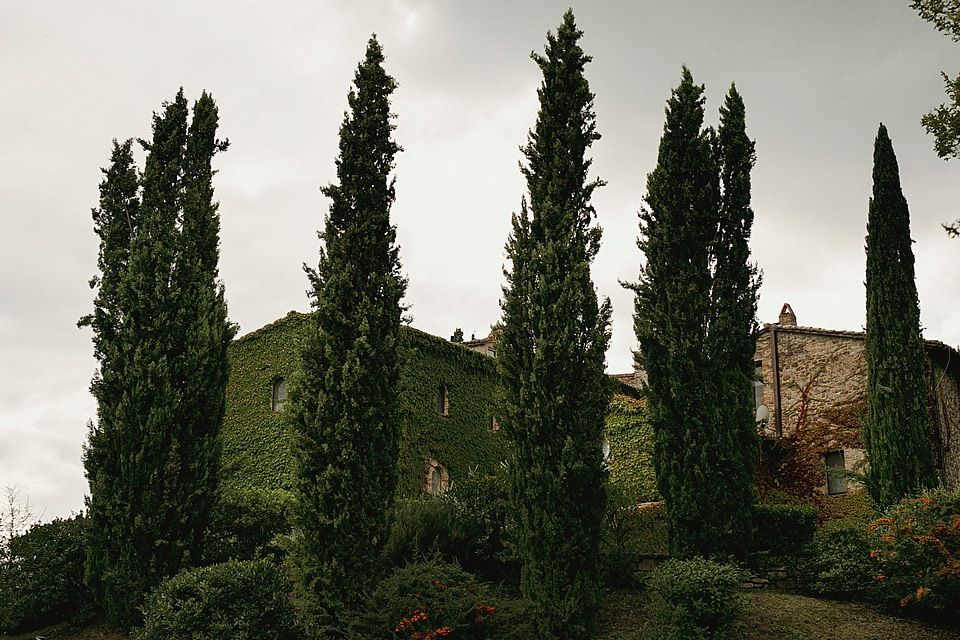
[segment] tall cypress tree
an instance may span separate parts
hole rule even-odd
[[[213,155],[227,145],[216,140],[217,107],[206,94],[195,104],[193,124],[188,132],[189,108],[181,90],[154,120],[152,141],[141,141],[148,153],[143,175],[137,178],[129,143],[115,146],[113,162],[101,187],[101,207],[93,213],[101,245],[101,277],[91,284],[99,286],[94,313],[80,322],[93,326],[95,350],[101,366],[91,387],[98,402],[98,421],[91,429],[84,460],[91,491],[87,504],[92,523],[88,540],[89,580],[108,616],[126,628],[138,622],[141,597],[164,578],[200,561],[202,539],[216,487],[217,437],[222,421],[227,370],[226,347],[235,332],[227,320],[222,286],[217,281],[219,219],[211,185]]]
[[[511,494],[519,526],[518,549],[522,561],[521,588],[534,605],[533,618],[539,637],[587,638],[592,634],[599,595],[598,564],[598,529],[604,508],[604,473],[600,444],[609,391],[604,372],[604,356],[609,341],[610,301],[599,304],[590,276],[590,265],[600,245],[600,227],[591,226],[595,213],[589,198],[602,181],[586,179],[591,163],[585,153],[597,138],[592,94],[582,71],[589,60],[577,43],[583,33],[576,27],[572,11],[567,11],[555,36],[548,32],[545,55],[531,54],[543,73],[538,120],[523,150],[527,163],[522,169],[529,192],[529,211],[525,200],[513,218],[513,229],[506,248],[512,264],[504,291],[502,328],[497,351],[503,386],[503,428],[512,441]]]
[[[755,143],[746,135],[744,102],[732,84],[721,110],[716,149],[719,163],[721,194],[717,232],[711,251],[713,278],[711,293],[711,317],[708,329],[708,354],[718,395],[716,401],[718,455],[714,455],[717,474],[723,482],[715,484],[713,496],[718,537],[713,546],[715,553],[743,558],[750,541],[754,484],[754,466],[757,449],[757,432],[752,388],[755,369],[756,336],[758,329],[756,314],[760,280],[757,268],[750,261],[749,241],[754,215],[751,206],[751,173],[755,160]]]
[[[640,212],[642,237],[638,244],[647,258],[638,284],[631,286],[636,292],[635,328],[640,346],[638,363],[648,374],[648,405],[656,439],[655,460],[659,490],[665,498],[671,556],[743,556],[749,539],[755,429],[751,399],[758,280],[755,268],[748,263],[748,242],[753,216],[750,206],[750,173],[754,160],[754,146],[745,133],[744,107],[739,94],[732,88],[721,111],[720,136],[703,127],[703,87],[695,85],[688,69],[684,66],[681,81],[668,102],[656,169],[648,175],[646,205]]]
[[[346,637],[379,571],[379,552],[385,540],[387,517],[397,483],[400,424],[398,410],[400,302],[407,283],[401,276],[395,228],[390,221],[390,208],[396,196],[390,175],[399,146],[391,139],[390,97],[398,83],[383,70],[383,53],[375,37],[371,38],[354,78],[355,88],[348,93],[349,110],[340,129],[340,154],[336,163],[339,182],[322,189],[332,202],[320,237],[323,242],[318,270],[307,269],[312,287],[313,324],[303,350],[301,376],[291,388],[291,422],[295,436],[294,454],[296,461],[295,488],[298,498],[294,519],[302,538],[293,556],[301,617],[310,637]]]
[[[865,351],[867,367],[867,417],[862,434],[869,462],[868,485],[873,500],[880,505],[888,505],[915,491],[936,486],[937,479],[928,432],[923,346],[920,331],[920,315],[910,234],[908,205],[901,189],[897,160],[885,127],[881,123],[875,142],[873,176],[873,195],[870,199],[866,243],[866,324]]]

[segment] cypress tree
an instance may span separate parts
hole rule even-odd
[[[867,416],[862,433],[869,463],[868,486],[875,504],[889,505],[914,492],[938,485],[928,433],[923,344],[920,331],[920,315],[910,234],[908,205],[901,189],[897,160],[885,127],[881,123],[875,142],[873,176],[873,195],[869,203],[866,245],[866,323],[865,352],[867,367]]]
[[[750,171],[754,162],[754,144],[746,137],[743,102],[733,87],[722,110],[719,136],[703,125],[703,87],[695,85],[688,69],[684,66],[681,81],[668,102],[656,169],[648,175],[646,205],[640,212],[642,237],[638,243],[647,258],[637,285],[629,285],[636,291],[635,328],[640,346],[638,363],[648,374],[648,406],[655,435],[655,463],[659,490],[665,499],[671,554],[677,557],[704,556],[744,556],[749,538],[755,431],[751,399],[758,282],[756,269],[748,263],[748,242],[753,216],[750,206]]]
[[[718,554],[743,558],[750,541],[754,484],[754,464],[758,449],[753,388],[757,331],[756,312],[760,280],[757,268],[750,261],[749,241],[754,216],[751,206],[751,171],[755,161],[755,143],[746,135],[744,102],[732,84],[721,110],[716,149],[718,153],[721,193],[718,225],[713,246],[710,250],[713,275],[711,294],[711,317],[708,329],[708,354],[717,390],[717,443],[719,455],[715,455],[716,473],[721,482],[714,485],[714,506],[718,536],[711,550]]]
[[[100,367],[91,388],[98,401],[98,421],[91,429],[84,460],[91,491],[87,504],[91,522],[88,540],[88,580],[110,619],[127,628],[139,622],[138,606],[144,594],[163,579],[199,562],[203,538],[216,487],[217,437],[222,421],[227,370],[226,347],[235,331],[226,318],[223,289],[217,280],[219,220],[213,197],[211,160],[227,143],[216,141],[217,107],[206,93],[195,105],[193,124],[188,132],[188,106],[181,90],[160,115],[154,114],[152,141],[141,141],[148,153],[143,176],[136,176],[129,142],[115,146],[113,162],[101,187],[101,207],[93,215],[101,240],[100,277],[91,283],[98,288],[94,313],[80,321],[94,328],[94,344]]]
[[[398,410],[400,302],[407,282],[401,277],[395,227],[390,224],[390,208],[396,196],[390,175],[399,146],[391,138],[390,96],[398,84],[383,70],[383,53],[375,37],[371,38],[354,78],[355,88],[348,93],[349,110],[340,129],[340,154],[336,163],[339,182],[322,190],[332,200],[320,237],[323,242],[318,269],[306,268],[312,287],[313,325],[302,351],[300,379],[291,386],[291,422],[295,436],[296,526],[302,537],[293,557],[300,615],[310,637],[343,637],[348,635],[367,594],[379,573],[379,560],[397,480],[400,424]]]
[[[555,35],[548,33],[545,55],[531,54],[543,73],[538,120],[523,149],[527,164],[522,167],[529,193],[529,211],[525,199],[512,220],[512,232],[505,248],[512,264],[504,290],[502,328],[497,352],[503,387],[503,428],[512,442],[511,495],[518,522],[518,551],[522,561],[521,590],[533,603],[532,617],[539,637],[587,638],[592,634],[599,597],[598,529],[604,509],[604,471],[600,445],[609,391],[604,372],[604,356],[609,341],[610,301],[599,304],[590,276],[590,265],[600,245],[601,229],[591,225],[595,214],[589,198],[602,181],[586,179],[591,163],[585,152],[599,136],[595,128],[593,97],[582,71],[591,58],[582,51],[572,11],[567,11]]]

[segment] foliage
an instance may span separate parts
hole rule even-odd
[[[433,458],[446,466],[454,487],[474,469],[483,474],[493,474],[506,457],[506,444],[502,432],[489,430],[497,385],[495,359],[407,326],[401,326],[400,339],[405,356],[401,371],[400,412],[403,418],[398,487],[399,495],[410,496],[424,492],[426,459]],[[285,413],[271,410],[272,387],[277,379],[291,380],[296,369],[300,348],[312,323],[310,314],[291,312],[284,317],[234,341],[229,351],[231,372],[227,393],[227,410],[223,432],[222,470],[224,490],[227,494],[262,488],[288,490],[292,488],[291,435],[283,420]],[[436,412],[436,392],[441,383],[448,388],[451,407],[446,417]]]
[[[873,587],[876,562],[871,559],[870,548],[865,524],[856,520],[841,520],[827,524],[815,534],[807,562],[800,565],[798,578],[801,588],[814,595],[838,598],[861,598],[869,596]]]
[[[599,528],[602,517],[605,473],[601,449],[604,416],[611,389],[604,372],[604,357],[609,340],[610,302],[599,303],[590,275],[590,265],[600,246],[601,229],[592,225],[595,212],[589,198],[602,181],[586,179],[592,162],[585,154],[597,138],[592,94],[583,72],[590,59],[577,43],[583,33],[577,29],[572,11],[568,10],[556,34],[548,33],[545,55],[531,54],[544,76],[538,92],[540,107],[535,127],[523,149],[527,163],[522,168],[529,194],[529,211],[524,198],[520,213],[514,214],[506,251],[512,264],[501,304],[503,312],[497,352],[503,387],[501,426],[511,440],[511,495],[517,517],[517,548],[522,561],[521,590],[532,602],[534,622],[539,637],[585,638],[592,634],[599,597]]]
[[[908,206],[901,189],[897,160],[885,127],[881,123],[875,142],[873,176],[873,194],[869,206],[866,247],[866,316],[865,353],[867,368],[867,416],[862,435],[869,463],[867,486],[875,503],[882,506],[890,505],[912,492],[937,486],[938,482],[928,433],[929,427],[923,344],[920,333],[920,314],[910,234]]]
[[[235,561],[184,571],[160,584],[147,598],[143,608],[144,626],[132,635],[137,640],[166,640],[170,638],[229,638],[233,640],[293,640],[300,637],[289,595],[289,584],[281,568],[267,558],[248,561]]]
[[[93,607],[92,596],[84,582],[84,569],[86,554],[83,534],[88,520],[81,514],[67,519],[57,519],[49,523],[33,525],[27,532],[14,536],[9,543],[9,555],[0,566],[0,632],[13,632],[38,628],[70,619],[90,611]]]
[[[442,498],[458,507],[460,522],[468,545],[463,556],[457,560],[463,568],[488,580],[515,584],[519,583],[519,569],[513,539],[516,532],[516,520],[509,501],[509,478],[505,468],[501,465],[494,474],[482,474],[474,469],[453,483],[449,491],[443,494]]]
[[[960,76],[953,78],[941,71],[949,101],[941,105],[923,116],[921,121],[927,132],[935,136],[935,149],[939,157],[947,159],[960,157]],[[910,6],[919,12],[921,18],[934,24],[936,29],[949,35],[956,42],[960,41],[960,2],[956,0],[914,0]],[[950,235],[955,236],[960,235],[960,219],[950,224],[944,226]]]
[[[380,553],[387,535],[387,513],[395,495],[401,424],[399,409],[401,299],[407,286],[400,269],[395,227],[390,222],[390,210],[396,194],[390,175],[399,146],[392,138],[390,97],[397,84],[383,69],[384,55],[375,37],[371,38],[353,79],[355,87],[348,94],[349,109],[341,126],[336,183],[322,189],[331,202],[320,237],[323,243],[317,270],[305,267],[311,283],[312,319],[301,354],[301,369],[291,382],[289,420],[294,436],[294,522],[300,536],[291,558],[299,612],[309,637],[343,637],[342,619],[359,609],[381,570]]]
[[[604,431],[604,435],[610,445],[609,486],[638,503],[660,500],[660,496],[657,492],[653,458],[654,450],[654,434],[647,415],[645,401],[622,395],[614,395],[608,406]]]
[[[880,596],[890,603],[918,610],[934,610],[956,615],[960,610],[960,491],[933,490],[915,498],[902,500],[899,504],[891,507],[870,528],[871,555],[882,564],[877,577]]]
[[[461,510],[454,502],[443,497],[426,495],[400,499],[394,507],[391,526],[384,548],[384,554],[389,566],[399,567],[405,563],[436,555],[449,562],[460,562],[468,553],[468,541]]]
[[[485,586],[455,564],[450,564],[435,557],[402,566],[379,584],[370,600],[367,621],[369,637],[383,639],[438,640],[445,637],[471,639],[491,638],[496,607]]]
[[[604,583],[615,588],[630,588],[636,586],[636,573],[637,565],[645,553],[649,553],[652,522],[650,518],[644,518],[640,506],[623,486],[610,483],[607,487],[607,509],[603,519],[601,530],[601,567]]]
[[[749,538],[756,437],[753,410],[748,404],[753,377],[756,328],[755,316],[758,281],[756,268],[748,264],[748,241],[753,215],[750,206],[750,170],[753,164],[753,143],[745,135],[743,102],[732,87],[722,110],[720,136],[703,127],[703,86],[696,86],[687,67],[670,99],[656,168],[648,175],[646,205],[640,212],[642,237],[638,244],[647,257],[638,284],[626,285],[636,291],[635,328],[640,347],[636,363],[648,373],[647,406],[656,437],[655,460],[659,493],[665,498],[672,556],[721,555],[744,556]]]
[[[222,489],[214,506],[204,548],[204,564],[221,563],[231,559],[240,560],[249,560],[266,555],[281,556],[283,551],[277,541],[278,537],[290,533],[289,512],[292,507],[293,497],[289,491],[277,489],[234,489],[226,490]]]
[[[110,166],[100,187],[100,206],[92,212],[96,231],[100,238],[99,275],[90,282],[96,293],[93,312],[79,322],[93,328],[95,353],[100,365],[90,388],[98,402],[98,420],[91,428],[83,459],[90,484],[88,582],[111,619],[127,628],[137,621],[139,598],[164,578],[201,561],[203,536],[215,496],[219,449],[217,440],[224,413],[224,392],[228,369],[226,351],[235,331],[228,321],[223,286],[218,282],[219,216],[213,197],[211,158],[228,144],[216,139],[218,112],[214,101],[206,92],[194,103],[192,119],[188,125],[188,107],[182,91],[153,118],[153,141],[140,141],[148,153],[142,176],[136,170],[130,141],[114,145]]]
[[[656,610],[658,617],[672,628],[679,638],[723,638],[741,608],[741,599],[735,594],[742,577],[740,570],[731,565],[701,558],[671,559],[661,564],[650,576],[650,586],[657,601]]]
[[[756,551],[767,551],[773,556],[795,556],[804,552],[812,540],[816,529],[818,510],[813,506],[756,504],[754,508],[753,519],[754,535],[752,549]]]

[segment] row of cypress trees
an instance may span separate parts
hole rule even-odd
[[[182,91],[154,119],[144,172],[137,173],[130,141],[115,145],[93,221],[101,243],[94,313],[80,321],[92,328],[100,368],[91,386],[99,407],[83,457],[90,484],[89,583],[109,616],[127,628],[136,624],[139,598],[166,577],[198,562],[216,486],[218,432],[223,418],[227,344],[233,335],[217,270],[219,218],[213,197],[211,159],[228,145],[216,139],[217,107],[206,93],[194,104],[192,122]],[[527,194],[512,221],[497,351],[501,377],[500,422],[512,445],[509,463],[523,594],[530,598],[535,631],[540,638],[590,638],[599,599],[598,535],[605,506],[602,431],[609,391],[603,363],[610,336],[610,302],[598,299],[589,271],[602,239],[590,197],[604,182],[590,176],[588,149],[599,138],[578,27],[570,10],[555,33],[548,33],[545,54],[531,54],[543,74],[537,122],[523,148]],[[744,103],[733,85],[721,109],[719,130],[704,127],[704,92],[686,68],[670,99],[656,167],[648,176],[639,245],[646,257],[636,291],[635,328],[641,349],[636,360],[649,376],[648,405],[656,436],[655,471],[666,503],[672,555],[743,558],[749,541],[756,434],[751,396],[759,273],[748,257],[751,230],[750,175],[755,159],[754,143],[746,136]],[[379,561],[397,483],[401,301],[406,288],[389,212],[396,196],[391,174],[397,152],[389,100],[398,83],[384,71],[382,49],[374,36],[356,72],[340,134],[337,182],[322,189],[329,199],[318,268],[306,268],[314,314],[286,415],[294,435],[296,541],[290,557],[300,618],[309,637],[350,637],[380,573]],[[919,345],[919,338],[872,313],[896,300],[915,301],[907,219],[889,141],[880,129],[868,241],[868,361],[900,344]],[[919,449],[885,452],[897,443],[900,423],[907,421],[922,433],[922,422],[873,399],[866,437],[880,498],[904,494],[893,469],[924,457]],[[904,361],[922,388],[922,359],[896,353],[870,377],[872,399],[900,385]],[[931,470],[917,463],[920,475],[906,483],[929,483]],[[918,314],[903,318],[904,327],[918,323]]]

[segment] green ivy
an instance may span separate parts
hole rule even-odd
[[[498,384],[495,362],[490,357],[410,327],[401,328],[406,358],[402,376],[401,406],[404,415],[403,438],[398,456],[400,467],[399,494],[412,495],[424,491],[428,459],[433,459],[445,467],[453,484],[473,470],[483,475],[492,474],[507,456],[507,445],[503,432],[490,430]],[[299,364],[300,342],[309,326],[309,315],[292,311],[284,317],[234,341],[229,347],[230,377],[226,392],[226,414],[221,434],[222,442],[223,485],[226,492],[256,489],[291,489],[291,439],[282,414],[271,409],[274,382],[279,378],[291,381]],[[622,486],[637,502],[659,500],[652,461],[653,437],[644,402],[630,386],[613,383],[614,394],[608,409],[606,432],[613,459],[609,481]],[[449,412],[445,417],[437,411],[437,392],[441,385],[447,388]]]
[[[614,395],[608,407],[606,422],[606,437],[610,445],[612,460],[610,469],[609,482],[623,491],[625,496],[637,502],[656,501],[661,499],[657,491],[656,478],[653,465],[654,435],[652,427],[649,422],[644,400],[618,394]]]
[[[475,468],[482,473],[492,473],[506,456],[506,445],[499,432],[489,430],[497,385],[496,368],[492,358],[410,327],[402,327],[402,336],[406,359],[402,375],[403,439],[398,457],[400,464],[399,493],[408,495],[421,492],[426,484],[427,461],[432,458],[445,467],[452,483]],[[271,410],[273,384],[279,377],[290,381],[299,365],[300,342],[308,326],[308,314],[290,312],[285,317],[234,341],[230,348],[231,375],[227,389],[226,413],[222,434],[223,483],[227,489],[275,488],[288,490],[291,486],[292,459],[289,454],[291,439],[281,413]],[[437,391],[442,384],[448,390],[448,416],[437,412]]]

